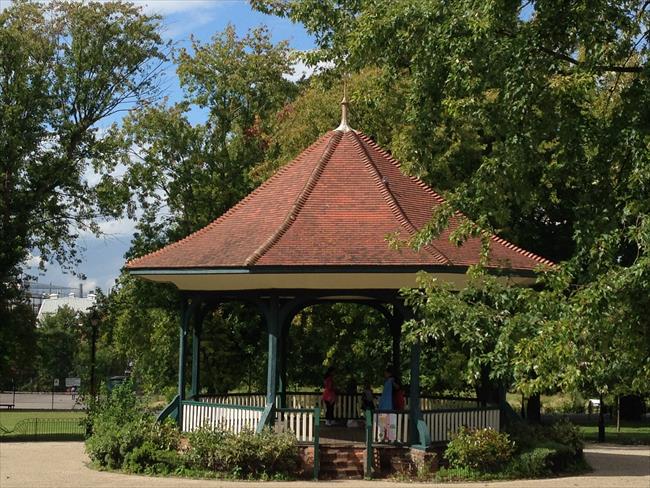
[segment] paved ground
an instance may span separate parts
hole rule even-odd
[[[192,480],[173,478],[156,478],[100,472],[87,468],[85,464],[88,460],[84,453],[82,442],[53,442],[49,443],[0,443],[0,488],[106,488],[110,487],[129,488],[215,488],[219,487],[236,488],[247,488],[262,483],[238,482],[227,482],[212,480]],[[550,479],[484,483],[445,484],[451,488],[477,488],[485,486],[499,488],[646,488],[650,487],[650,450],[649,446],[633,447],[606,445],[588,446],[585,452],[588,461],[595,471],[585,476]],[[338,481],[334,482],[281,482],[264,483],[271,488],[320,488],[325,487],[348,488],[387,488],[395,486],[413,488],[414,483],[397,483],[386,481]]]
[[[53,396],[51,392],[34,393],[28,392],[0,392],[0,404],[15,404],[14,409],[29,409],[78,410],[83,410],[83,405],[78,402],[78,397],[67,393],[55,393]]]

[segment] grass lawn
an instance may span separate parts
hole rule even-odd
[[[628,444],[638,444],[650,445],[650,423],[645,423],[632,424],[626,423],[621,426],[620,432],[616,432],[616,425],[607,423],[605,431],[605,439],[607,443]],[[586,442],[597,442],[598,430],[596,425],[578,426]]]
[[[4,430],[13,431],[20,421],[32,419],[45,420],[40,425],[38,438],[50,438],[58,436],[64,436],[72,438],[79,438],[81,434],[71,434],[71,429],[75,431],[79,430],[75,424],[85,416],[85,412],[73,411],[40,411],[18,410],[0,410],[0,439],[7,440],[19,440],[28,437],[33,440],[34,435],[26,436],[16,432],[6,432]],[[63,422],[55,422],[60,419]]]

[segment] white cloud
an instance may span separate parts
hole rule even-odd
[[[40,262],[40,256],[35,255],[31,253],[30,252],[29,256],[23,265],[27,268],[36,268],[39,266]]]
[[[244,0],[136,0],[131,2],[137,6],[141,7],[143,12],[150,14],[159,14],[165,18],[164,33],[168,38],[174,39],[190,32],[197,27],[211,22],[215,17],[215,9],[230,5],[243,4],[248,3]],[[8,7],[12,4],[12,0],[0,0],[0,11]],[[167,17],[178,14],[178,17],[172,21]],[[48,3],[48,0],[44,0],[40,3]]]
[[[184,12],[195,12],[202,10],[214,9],[215,5],[218,6],[230,4],[246,3],[244,0],[183,0],[144,0],[142,1],[133,1],[134,4],[142,7],[145,12],[150,13],[154,13],[162,15],[167,15]]]
[[[300,80],[303,76],[307,78],[311,77],[314,73],[317,73],[325,69],[333,68],[334,63],[330,62],[319,62],[316,66],[308,65],[303,59],[299,59],[292,65],[293,73],[284,75],[286,79],[294,82]]]

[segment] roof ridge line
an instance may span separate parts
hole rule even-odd
[[[178,246],[182,243],[196,236],[204,233],[211,229],[237,210],[253,197],[257,193],[267,186],[274,180],[304,159],[305,154],[311,147],[316,145],[330,133],[326,133],[309,146],[302,151],[295,159],[281,167],[272,175],[225,212],[203,227],[177,241],[168,244],[156,250],[133,259],[127,262],[125,267],[129,268],[141,260],[148,257],[155,256],[172,249]]]
[[[279,240],[288,230],[296,219],[321,176],[325,166],[342,137],[343,133],[338,131],[334,131],[319,160],[303,188],[299,193],[289,213],[277,230],[259,247],[244,261],[245,265],[249,266],[253,265],[276,244]]]
[[[378,189],[384,197],[396,218],[406,228],[410,235],[415,235],[418,231],[401,207],[397,199],[390,190],[390,189],[383,181],[382,176],[367,150],[363,144],[362,140],[357,131],[351,131],[354,136],[356,145],[361,149],[362,157],[365,158],[374,175]],[[426,244],[421,247],[438,259],[442,258],[448,265],[454,263],[443,253],[434,246],[430,244]]]
[[[517,252],[522,255],[536,260],[543,264],[553,266],[557,266],[554,262],[530,251],[524,249],[491,232],[490,233],[490,238],[502,245]],[[390,162],[401,168],[401,163],[396,159],[387,151],[376,143],[364,133],[358,133],[359,137],[365,141],[381,154],[387,157]],[[423,181],[412,175],[404,174],[419,186],[429,193],[440,203],[446,203],[445,199]],[[454,217],[472,220],[458,210],[454,210]]]

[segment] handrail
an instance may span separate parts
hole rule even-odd
[[[423,410],[421,412],[422,414],[429,413],[459,412],[474,412],[487,411],[500,410],[499,406],[495,406],[475,407],[442,408],[438,408]],[[385,413],[397,413],[401,411],[387,411]]]
[[[170,417],[175,420],[178,421],[179,416],[178,416],[180,408],[179,405],[179,395],[176,395],[166,407],[159,413],[157,417],[157,421],[160,422],[164,421],[166,418]]]
[[[182,405],[192,405],[208,407],[238,409],[243,410],[264,411],[264,407],[248,406],[234,404],[230,404],[209,402],[205,402],[193,400],[186,400],[182,401]]]
[[[422,399],[447,400],[459,401],[476,402],[480,401],[475,397],[459,397],[451,395],[432,395],[424,394],[419,396]],[[220,393],[201,395],[203,397],[222,397],[245,396],[262,396],[266,397],[266,392],[246,392],[240,393],[232,392],[230,393]],[[301,395],[322,396],[322,391],[287,391],[286,395]],[[349,396],[361,396],[364,394],[357,392],[353,393],[339,392],[338,395]],[[381,392],[373,392],[373,396],[377,397],[381,396]],[[280,395],[279,391],[276,396]]]

